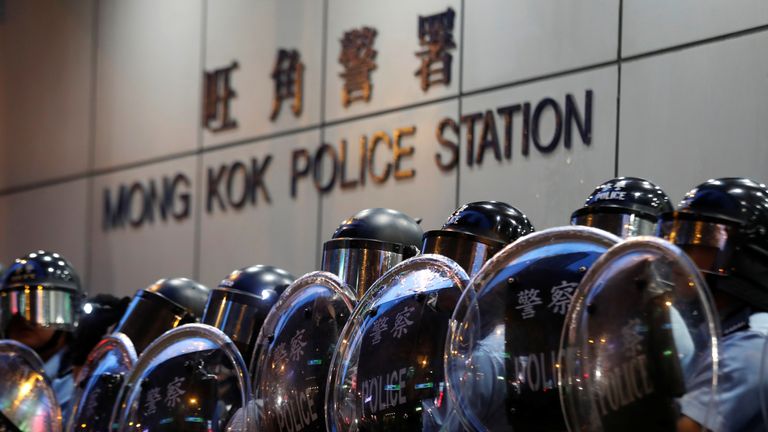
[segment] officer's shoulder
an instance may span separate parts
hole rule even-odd
[[[756,325],[741,331],[737,331],[723,338],[721,350],[723,354],[721,362],[722,368],[726,371],[744,370],[746,373],[753,374],[755,370],[759,370],[762,361],[763,351],[768,340],[768,326],[758,326]],[[765,314],[767,319],[768,314]]]
[[[753,333],[768,335],[768,312],[758,312],[750,315],[749,321],[750,331]]]

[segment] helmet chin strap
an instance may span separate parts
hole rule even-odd
[[[766,257],[754,253],[748,249],[744,249],[739,253],[734,254],[732,261],[732,270],[731,274],[725,277],[717,278],[716,287],[746,302],[756,311],[768,311],[768,266],[765,261]]]
[[[768,311],[768,293],[756,286],[748,280],[732,274],[728,276],[707,275],[706,279],[709,286],[714,292],[716,298],[718,293],[725,294],[730,300],[718,305],[718,311],[722,322],[727,319],[732,315],[739,312],[745,307],[749,307],[754,311]]]
[[[48,341],[41,346],[35,349],[35,350],[45,362],[50,358],[54,351],[60,344],[62,338],[66,337],[66,331],[59,329],[57,329]]]

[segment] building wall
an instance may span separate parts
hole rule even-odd
[[[280,265],[297,275],[317,269],[321,246],[341,220],[366,207],[394,207],[422,219],[424,229],[435,229],[460,203],[483,199],[505,200],[525,211],[539,229],[563,224],[597,184],[616,175],[643,176],[661,185],[676,202],[690,187],[713,176],[747,176],[768,182],[768,3],[763,0],[591,0],[571,3],[552,0],[323,0],[217,1],[213,0],[39,1],[7,0],[0,21],[0,261],[6,262],[37,247],[60,250],[80,269],[90,291],[129,294],[164,276],[192,276],[211,286],[234,268],[257,263]],[[420,88],[418,17],[444,12],[450,7],[455,14],[450,84]],[[376,69],[371,72],[371,101],[342,105],[341,42],[344,31],[364,26],[375,28]],[[286,100],[276,121],[269,120],[275,84],[271,76],[279,48],[299,50],[304,68],[302,112],[295,116]],[[204,73],[228,66],[237,61],[230,85],[237,93],[228,106],[237,128],[214,132],[203,123]],[[121,186],[156,194],[151,221],[107,228],[104,206],[115,203]],[[344,153],[344,188],[338,166],[335,184],[325,193],[315,187],[329,183],[334,166],[326,156],[310,174],[292,181],[292,166],[303,169],[304,157],[314,158],[326,142],[325,156]],[[361,142],[377,144],[372,171],[381,177],[391,165],[390,177],[378,184],[370,174],[361,177]],[[129,196],[128,220],[142,220],[139,193]],[[578,116],[591,118],[589,137],[580,136],[570,103]],[[535,130],[523,128],[526,103],[531,117],[540,105]],[[395,143],[414,152],[393,165]],[[248,189],[255,170],[265,186]],[[448,168],[453,146],[458,148],[456,165]]]

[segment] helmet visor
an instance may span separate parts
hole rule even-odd
[[[702,272],[719,275],[728,275],[730,268],[729,264],[733,253],[734,238],[736,234],[736,227],[732,225],[702,220],[677,215],[668,219],[661,220],[659,224],[658,235],[681,248],[692,258]]]
[[[123,333],[131,340],[138,354],[141,354],[148,345],[165,332],[182,324],[188,316],[183,308],[160,295],[146,290],[140,290],[134,297],[114,331]]]
[[[592,227],[600,229],[621,237],[625,238],[643,235],[653,235],[656,229],[656,222],[632,213],[588,213],[573,216],[571,219],[571,225],[578,225]]]
[[[448,230],[433,230],[424,234],[423,240],[422,253],[427,254],[436,254],[448,257],[457,263],[471,276],[477,273],[488,260],[503,248],[506,244],[470,234]]]
[[[78,292],[39,285],[23,285],[21,286],[12,286],[0,293],[0,314],[3,318],[3,329],[13,316],[18,316],[35,325],[45,327],[71,331],[75,329],[80,301],[80,296]]]
[[[216,288],[210,294],[202,322],[217,328],[230,337],[245,358],[250,360],[257,335],[272,303],[268,301],[269,297],[278,295],[274,290],[263,290],[263,298],[250,294],[222,288]]]
[[[366,239],[333,239],[324,244],[322,263],[322,269],[338,276],[354,290],[359,299],[374,282],[391,268],[408,257],[402,245]]]

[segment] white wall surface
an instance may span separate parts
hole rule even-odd
[[[744,176],[768,182],[768,74],[768,33],[762,32],[695,47],[687,50],[626,62],[622,68],[622,100],[619,157],[619,173],[629,175],[643,175],[655,180],[677,201],[694,185],[715,177]]]
[[[420,82],[414,75],[421,63],[415,52],[421,51],[418,36],[418,16],[444,12],[450,7],[455,11],[454,38],[458,46],[461,39],[461,2],[456,0],[422,0],[418,1],[402,0],[385,1],[367,0],[328,0],[328,36],[326,40],[327,55],[325,81],[326,88],[325,119],[332,120],[394,108],[447,96],[458,94],[459,77],[458,73],[462,52],[458,49],[453,50],[452,77],[450,86],[432,86],[427,93],[421,89]],[[339,61],[341,46],[339,42],[345,32],[366,26],[375,28],[377,32],[375,43],[377,68],[371,72],[372,83],[371,100],[367,103],[354,103],[345,108],[341,103],[342,81],[339,76],[344,70]]]
[[[305,0],[217,1],[212,0],[120,1],[8,0],[0,25],[0,263],[38,248],[58,249],[76,264],[92,292],[129,294],[164,276],[192,276],[211,286],[234,268],[257,263],[279,265],[298,275],[317,268],[321,245],[341,220],[368,206],[390,206],[424,219],[423,229],[434,229],[461,203],[482,199],[502,199],[526,211],[539,229],[562,224],[597,184],[617,174],[643,176],[662,185],[675,202],[692,186],[713,176],[746,176],[768,182],[768,5],[764,0],[711,1],[597,0],[574,2],[519,0],[461,0],[397,1]],[[575,135],[570,150],[561,141],[551,153],[520,154],[520,117],[513,124],[513,158],[497,160],[487,151],[482,166],[467,164],[466,123],[455,133],[448,127],[443,137],[457,143],[460,157],[454,170],[440,171],[434,155],[449,156],[436,131],[439,122],[510,105],[553,99],[563,107],[566,95],[572,95],[583,116],[586,90],[592,91],[592,137],[588,146]],[[305,150],[313,156],[323,142],[339,151],[342,139],[348,142],[347,171],[359,169],[359,139],[413,125],[414,133],[402,139],[415,153],[403,160],[403,167],[416,169],[414,178],[366,184],[319,194],[310,177],[298,181],[297,197],[291,197],[291,162],[294,151]],[[102,224],[104,190],[170,175],[183,171],[192,181],[192,205],[189,218],[106,230]],[[272,158],[264,177],[272,202],[262,198],[239,209],[206,210],[207,168]],[[418,17],[450,9],[455,11],[452,82],[423,91],[414,73],[419,66]],[[373,89],[371,101],[341,105],[340,39],[345,31],[366,25],[376,28],[377,67],[371,74]],[[230,105],[239,128],[220,133],[204,129],[201,122],[203,73],[236,62],[241,66],[232,75],[237,96]],[[286,101],[276,122],[269,119],[274,88],[270,76],[279,48],[298,49],[305,66],[303,112],[293,116]],[[541,114],[541,137],[553,136],[555,122],[551,109]],[[392,158],[390,148],[377,149],[376,171]],[[498,140],[504,140],[503,116],[495,114]]]
[[[768,25],[768,2],[761,0],[735,0],[731,1],[709,0],[623,0],[623,29],[622,48],[624,56],[630,56],[649,51],[658,50],[759,27]]]
[[[465,39],[465,55],[463,89],[468,91],[505,84],[610,61],[617,59],[618,52],[619,2],[615,0],[593,0],[577,2],[564,2],[556,0],[481,0],[466,4]]]
[[[616,127],[615,119],[616,115],[617,67],[611,66],[590,71],[476,95],[464,99],[461,111],[466,114],[529,101],[534,104],[544,97],[550,97],[560,102],[561,108],[567,94],[572,94],[583,116],[587,89],[593,91],[593,127],[591,144],[583,144],[574,128],[572,147],[566,150],[562,137],[555,151],[547,154],[539,153],[532,144],[528,157],[521,154],[521,120],[519,115],[513,121],[512,159],[497,161],[487,152],[481,165],[466,166],[466,152],[461,152],[462,163],[459,202],[496,199],[510,203],[526,213],[537,229],[567,224],[572,210],[580,207],[592,188],[613,176],[614,170]],[[542,116],[540,135],[545,141],[554,134],[554,115]],[[497,115],[496,122],[500,135],[503,119]],[[476,134],[482,129],[476,126]],[[466,133],[462,127],[462,137]]]
[[[98,9],[98,41],[96,77],[95,168],[107,168],[195,150],[198,146],[198,129],[196,120],[200,117],[202,88],[201,55],[203,16],[203,0],[173,0],[158,2],[152,0],[124,1],[112,0],[100,2]]]
[[[87,181],[82,179],[39,188],[28,191],[3,195],[0,199],[0,251],[3,265],[8,266],[16,257],[42,248],[57,251],[67,258],[80,272],[81,279],[85,282],[89,251],[87,249],[87,224],[88,220]]]
[[[234,269],[258,263],[275,265],[288,270],[296,276],[315,270],[317,253],[317,216],[319,199],[312,184],[308,182],[298,182],[296,199],[291,197],[290,174],[286,168],[290,166],[293,150],[301,148],[314,148],[320,140],[320,130],[314,130],[256,142],[203,155],[204,175],[210,167],[215,170],[224,165],[239,161],[248,164],[251,158],[256,158],[261,166],[269,154],[272,158],[264,173],[264,180],[271,202],[266,201],[263,191],[259,189],[255,205],[247,205],[239,209],[228,206],[225,211],[215,205],[210,213],[203,202],[200,224],[200,259],[199,264],[201,283],[216,284]],[[237,189],[232,195],[239,198]]]
[[[0,112],[3,117],[0,124],[0,189],[83,174],[87,173],[90,142],[92,82],[95,2],[91,1],[66,2],[58,1],[34,2],[13,1],[5,3],[5,15],[0,25]]]
[[[135,228],[129,225],[108,230],[104,228],[103,210],[105,189],[111,191],[114,200],[118,185],[130,185],[137,181],[147,186],[153,179],[159,187],[163,177],[183,173],[193,181],[190,190],[194,191],[197,184],[196,167],[197,157],[185,157],[169,161],[97,176],[93,180],[92,193],[95,201],[91,207],[90,242],[91,269],[88,281],[92,290],[112,292],[128,295],[163,277],[192,277],[195,273],[195,206],[199,205],[199,199],[193,198],[190,217],[180,221],[170,218],[161,222],[157,216],[154,223]],[[133,215],[139,214],[141,208],[139,199],[134,197],[132,205]]]
[[[206,146],[253,138],[287,130],[319,125],[321,114],[321,84],[323,60],[322,54],[324,2],[312,0],[256,1],[207,1],[206,36],[206,70],[229,66],[236,59],[240,67],[232,74],[233,84],[238,94],[231,104],[234,117],[241,126],[236,129],[215,133],[205,131],[204,142]],[[301,61],[304,65],[302,114],[297,117],[290,110],[290,101],[285,101],[275,122],[270,120],[274,87],[271,77],[277,56],[277,48],[299,51]]]
[[[343,220],[365,208],[376,207],[396,208],[414,217],[423,219],[422,225],[426,230],[439,226],[455,208],[455,196],[456,174],[441,172],[434,162],[435,154],[439,149],[435,137],[436,119],[455,116],[459,107],[456,101],[448,101],[328,127],[325,131],[325,143],[336,144],[344,138],[349,144],[349,170],[351,174],[359,170],[359,137],[365,135],[370,145],[375,132],[382,131],[394,140],[395,129],[414,129],[412,134],[402,134],[401,147],[413,147],[413,155],[401,159],[400,171],[415,170],[413,178],[395,179],[392,150],[386,149],[386,143],[377,144],[375,173],[380,176],[387,169],[385,164],[390,164],[392,173],[386,182],[379,184],[374,183],[369,174],[365,185],[350,189],[335,189],[322,198],[321,235],[327,240]]]

